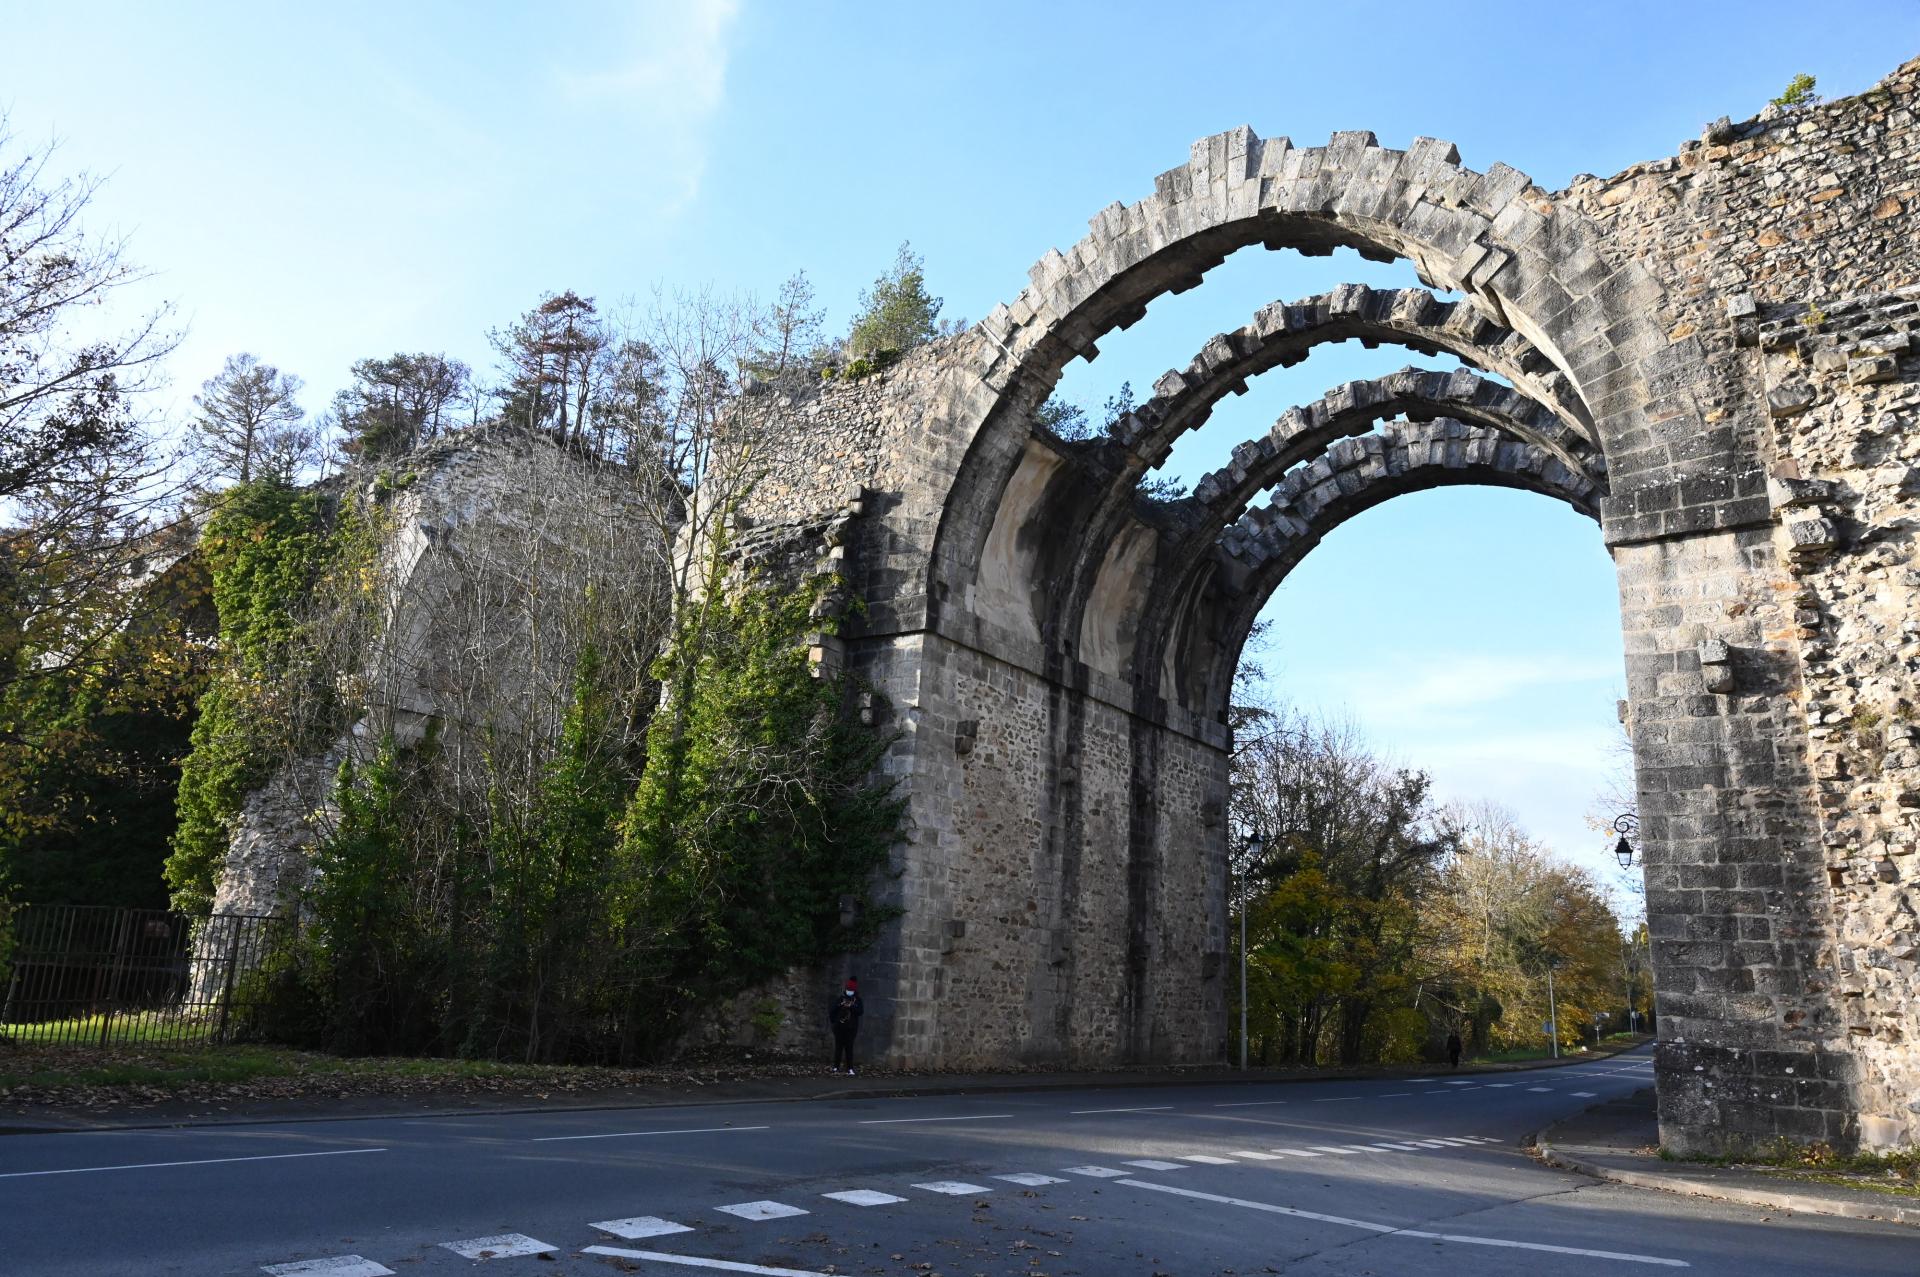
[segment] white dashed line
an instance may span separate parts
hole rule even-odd
[[[1232,1157],[1257,1161],[1274,1161],[1282,1159],[1273,1154],[1262,1152],[1243,1150],[1236,1150],[1232,1152]]]
[[[823,1193],[823,1197],[856,1206],[871,1206],[895,1204],[909,1200],[899,1196],[874,1190],[856,1189],[842,1191]]]
[[[663,1236],[694,1231],[691,1227],[656,1217],[634,1217],[625,1219],[593,1223],[589,1226],[626,1240],[638,1240],[658,1236]]]
[[[1360,1096],[1343,1096],[1339,1097],[1325,1097],[1316,1099],[1314,1102],[1342,1102],[1363,1099],[1368,1097]]]
[[[1062,1173],[1097,1178],[1118,1178],[1123,1177],[1128,1173],[1109,1168],[1092,1165],[1065,1168]]]
[[[1386,1093],[1376,1098],[1399,1098],[1412,1096],[1412,1092],[1401,1092],[1399,1093]]]
[[[767,1131],[770,1126],[760,1125],[756,1126],[742,1126],[618,1132],[534,1138],[528,1142],[556,1142],[704,1133],[723,1133],[741,1131]]]
[[[1289,1148],[1275,1148],[1273,1152],[1285,1155],[1302,1158],[1318,1158],[1321,1154],[1301,1149]]]
[[[394,1270],[358,1255],[348,1255],[266,1266],[262,1270],[273,1277],[394,1277]]]
[[[1577,1091],[1569,1094],[1577,1098],[1595,1098],[1598,1093]]]
[[[1648,1255],[1578,1248],[1403,1228],[1385,1224],[1236,1198],[1132,1179],[1122,1179],[1122,1185],[1269,1213],[1339,1225],[1375,1233],[1459,1243],[1606,1259],[1680,1268],[1691,1267],[1684,1261]]]
[[[1028,1187],[1037,1187],[1068,1182],[1059,1178],[1042,1174],[1030,1173],[1013,1173],[991,1176],[997,1179]]]
[[[1235,1159],[1210,1155],[1199,1154],[1197,1155],[1182,1155],[1181,1160],[1204,1165],[1233,1165]]]
[[[758,1275],[762,1277],[832,1277],[817,1270],[801,1270],[678,1254],[646,1251],[604,1246],[590,1246],[583,1249],[583,1254],[635,1259],[663,1264]]]
[[[1309,1146],[1314,1150],[1323,1153],[1338,1155],[1345,1155],[1351,1151],[1344,1147],[1326,1146]]]
[[[791,1217],[808,1214],[806,1210],[770,1200],[762,1200],[715,1207],[720,1212],[750,1221],[761,1221]]]
[[[864,1119],[858,1124],[893,1124],[995,1120],[1011,1119],[1012,1114],[991,1114],[989,1115],[977,1115],[888,1119]]]
[[[990,1188],[959,1181],[934,1181],[913,1184],[912,1187],[940,1194],[955,1196],[992,1192]]]
[[[386,1148],[365,1148],[268,1155],[263,1155],[138,1164],[127,1164],[93,1167],[11,1172],[0,1173],[0,1178],[18,1178],[145,1169],[149,1169],[325,1157],[386,1152]]]
[[[1463,1086],[1475,1086],[1479,1084],[1468,1081],[1450,1081],[1447,1085],[1456,1087]]]
[[[1552,1088],[1542,1087],[1528,1087],[1529,1093],[1551,1093]]]
[[[1180,1163],[1153,1159],[1126,1160],[1125,1165],[1153,1171],[1172,1171],[1190,1168]]]
[[[1270,1100],[1266,1101],[1218,1103],[1213,1107],[1226,1107],[1230,1108],[1237,1107],[1274,1106],[1284,1105],[1290,1102],[1281,1100]]]
[[[510,1233],[458,1242],[441,1243],[441,1248],[450,1250],[468,1260],[488,1260],[557,1252],[559,1248],[521,1234]]]
[[[1173,1105],[1158,1105],[1154,1106],[1143,1106],[1070,1111],[1070,1115],[1082,1115],[1163,1111],[1173,1109]]]

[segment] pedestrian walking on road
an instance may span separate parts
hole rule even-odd
[[[1446,1044],[1446,1049],[1450,1066],[1456,1069],[1459,1065],[1463,1050],[1462,1041],[1457,1031],[1449,1032]]]
[[[843,1071],[850,1076],[855,1074],[853,1055],[854,1043],[863,1010],[856,979],[849,977],[840,995],[829,1008],[829,1022],[835,1043],[833,1071],[837,1073]]]

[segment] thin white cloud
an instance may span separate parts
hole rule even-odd
[[[586,71],[563,70],[556,74],[561,93],[576,106],[619,113],[633,128],[635,155],[672,176],[673,188],[666,212],[677,211],[696,196],[705,170],[706,126],[724,101],[732,35],[740,7],[739,0],[681,0],[640,5],[627,38],[632,49],[613,65]]]

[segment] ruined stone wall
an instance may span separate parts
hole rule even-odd
[[[1909,287],[1920,277],[1913,207],[1920,194],[1920,136],[1913,127],[1920,63],[1909,63],[1865,95],[1734,124],[1720,120],[1672,159],[1636,166],[1610,179],[1578,178],[1559,199],[1591,216],[1608,232],[1608,252],[1640,259],[1665,285],[1668,336],[1701,344],[1715,375],[1704,399],[1707,433],[1726,431],[1767,470],[1771,519],[1751,530],[1689,539],[1613,543],[1621,580],[1662,1023],[1661,1108],[1669,1144],[1707,1148],[1773,1136],[1893,1147],[1920,1137],[1913,850],[1920,825],[1911,721],[1920,666],[1920,589],[1911,474],[1920,443]]]

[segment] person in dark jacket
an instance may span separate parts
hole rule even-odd
[[[1459,1065],[1463,1050],[1463,1043],[1457,1031],[1449,1033],[1446,1043],[1446,1050],[1450,1066],[1455,1068]]]
[[[833,1071],[840,1072],[843,1066],[847,1075],[854,1075],[853,1047],[863,1010],[855,978],[849,977],[842,992],[829,1008],[829,1021],[835,1044]]]

